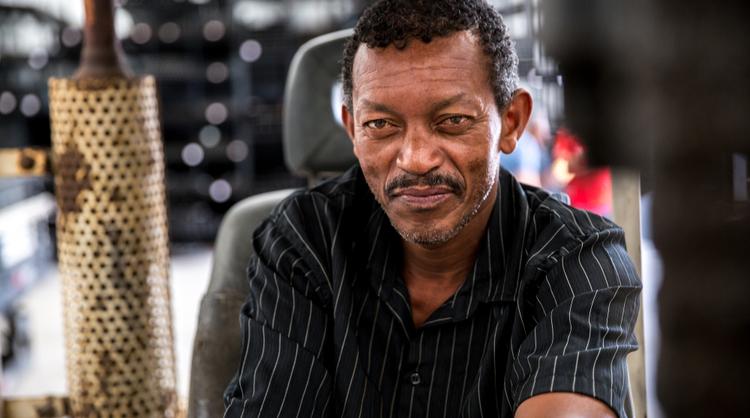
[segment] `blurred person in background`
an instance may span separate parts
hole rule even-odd
[[[566,128],[560,128],[556,133],[552,152],[553,158],[551,173],[554,180],[559,183],[564,191],[569,197],[572,206],[608,217],[612,217],[612,189],[611,172],[609,168],[593,168],[588,165],[585,148],[581,141]]]

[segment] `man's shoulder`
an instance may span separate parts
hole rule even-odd
[[[325,289],[331,290],[335,260],[344,255],[357,235],[358,218],[366,215],[355,207],[363,197],[360,182],[360,171],[355,167],[341,175],[328,180],[313,188],[294,192],[279,203],[255,231],[253,235],[253,245],[258,259],[263,263],[273,265],[275,269],[287,269],[285,277],[295,276],[293,270],[305,273],[299,276],[312,283],[314,289],[322,289],[320,295],[321,305],[326,305],[330,300],[330,292],[325,292]],[[294,261],[281,266],[283,259]]]
[[[324,209],[320,205],[325,205],[325,216],[333,216],[344,211],[354,204],[360,194],[361,172],[356,165],[342,174],[330,178],[311,188],[300,189],[292,193],[278,204],[272,212],[272,217],[277,217],[284,214],[288,215],[311,210],[319,210]]]
[[[571,206],[566,200],[567,196],[562,193],[553,193],[537,188],[526,186],[525,191],[528,201],[534,206],[532,211],[536,220],[546,220],[551,226],[563,226],[567,229],[574,235],[582,237],[587,236],[611,229],[619,229],[619,226],[609,219],[598,214]]]
[[[528,238],[525,247],[528,254],[533,257],[542,259],[551,257],[555,259],[558,254],[563,255],[591,240],[596,240],[605,235],[611,242],[624,243],[624,236],[621,228],[607,218],[591,212],[575,208],[566,203],[560,194],[554,194],[539,188],[525,185],[519,183],[516,192],[520,194],[527,209],[526,223],[524,227],[524,232]]]
[[[301,245],[307,250],[324,253],[333,242],[344,245],[344,241],[353,239],[356,234],[355,228],[364,224],[372,211],[374,199],[368,189],[358,166],[354,166],[343,174],[329,179],[310,189],[302,189],[294,192],[280,202],[256,231],[256,239],[261,241],[274,240],[278,234],[284,235],[295,246]]]

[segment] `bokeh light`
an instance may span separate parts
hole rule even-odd
[[[227,145],[226,150],[227,158],[231,161],[238,163],[242,162],[247,158],[249,151],[247,144],[241,140],[233,140]]]
[[[200,145],[195,143],[188,143],[183,149],[181,155],[182,159],[186,165],[193,167],[197,166],[203,161],[204,157],[204,152]]]
[[[224,63],[220,62],[213,62],[207,66],[206,73],[206,77],[209,82],[217,84],[225,81],[228,77],[229,73],[229,69]]]
[[[232,194],[232,188],[228,181],[222,179],[218,179],[211,184],[209,188],[209,195],[214,202],[222,203],[227,201],[231,198]]]
[[[28,94],[22,97],[20,107],[21,113],[28,117],[34,116],[40,111],[41,107],[41,100],[37,95],[33,94]]]
[[[218,125],[226,121],[228,115],[228,111],[226,106],[222,103],[216,102],[217,103],[212,103],[206,108],[205,115],[206,120],[211,124]]]
[[[241,59],[249,63],[255,62],[261,57],[262,53],[262,46],[258,41],[251,39],[245,41],[241,44],[239,52]]]

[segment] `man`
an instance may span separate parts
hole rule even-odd
[[[228,417],[624,417],[628,386],[624,356],[637,346],[632,331],[638,308],[640,284],[624,250],[622,231],[606,219],[567,207],[538,189],[521,185],[499,167],[500,152],[511,153],[527,122],[532,104],[528,93],[516,87],[516,57],[501,18],[481,0],[379,0],[363,14],[345,51],[342,69],[345,99],[342,115],[360,165],[309,191],[299,192],[280,204],[254,234],[255,257],[249,266],[250,294],[242,310],[243,350],[236,376],[225,393]]]

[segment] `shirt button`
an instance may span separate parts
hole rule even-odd
[[[414,372],[409,376],[409,380],[411,384],[415,386],[420,384],[421,382],[421,377],[419,373],[418,372]]]

